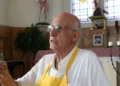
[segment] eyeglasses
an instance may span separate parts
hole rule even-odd
[[[55,29],[57,31],[63,28],[62,26],[57,26],[59,25],[55,26],[49,25],[47,31],[48,32],[49,32],[53,29]]]
[[[57,31],[63,28],[69,28],[67,27],[63,27],[58,25],[54,26],[53,25],[49,25],[47,31],[48,32],[49,32],[53,29],[55,29]],[[74,28],[73,31],[76,31]]]

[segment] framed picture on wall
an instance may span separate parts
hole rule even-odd
[[[94,35],[93,36],[93,46],[103,46],[104,41],[104,37],[103,34],[96,34]]]
[[[92,30],[89,30],[90,42],[91,47],[107,47],[108,45],[108,30],[106,29],[96,29]]]

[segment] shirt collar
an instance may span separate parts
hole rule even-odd
[[[58,65],[58,70],[61,70],[63,67],[66,68],[66,66],[69,60],[72,55],[72,54],[77,46],[75,46],[70,52]],[[55,56],[52,60],[52,66],[55,67],[54,65],[55,61]]]

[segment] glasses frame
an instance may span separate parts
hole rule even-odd
[[[63,27],[58,25],[54,26],[53,25],[49,25],[47,29],[47,32],[49,32],[53,29],[55,29],[57,31],[63,28],[69,28],[67,27]],[[78,31],[74,29],[73,29],[73,31]]]

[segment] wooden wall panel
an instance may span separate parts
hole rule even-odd
[[[2,38],[4,43],[3,48],[3,50],[5,57],[6,60],[12,60],[25,59],[29,59],[33,58],[33,55],[30,53],[23,54],[22,52],[15,49],[15,47],[14,43],[15,39],[17,36],[16,34],[21,31],[24,31],[25,28],[23,27],[11,27],[0,25],[0,38]]]
[[[12,48],[12,59],[23,59],[21,58],[22,52],[19,51],[15,49],[15,45],[14,42],[17,36],[17,33],[24,30],[24,27],[12,27],[12,46],[11,44]]]
[[[21,31],[24,31],[25,28],[23,27],[12,27],[12,59],[13,59],[17,60],[15,59],[19,60],[23,59],[28,61],[28,64],[26,65],[29,65],[28,69],[30,69],[33,65],[34,59],[33,54],[28,52],[29,53],[24,53],[21,51],[15,49],[15,44],[14,43],[17,36],[17,33]]]
[[[15,49],[15,45],[14,42],[17,36],[17,33],[24,30],[26,28],[24,27],[11,27],[0,25],[0,39],[3,39],[3,51],[5,58],[5,60],[10,60],[8,61],[13,60],[11,61],[18,60],[22,60],[25,64],[25,71],[26,73],[29,69],[30,71],[30,69],[34,64],[34,58],[32,53],[25,53],[23,54],[22,52]],[[19,78],[17,77],[21,76],[22,71],[21,70],[23,69],[18,67],[14,69],[14,74],[15,78]]]
[[[12,39],[11,36],[11,27],[0,25],[0,38],[4,39],[3,40],[3,44],[4,42],[3,46],[3,50],[5,57],[6,61],[7,60],[11,59],[12,55],[12,51],[11,40]]]

